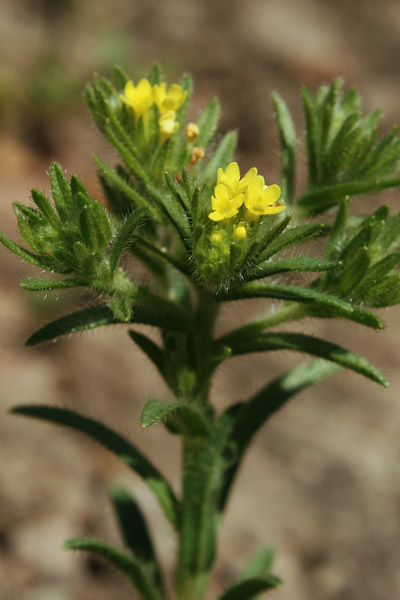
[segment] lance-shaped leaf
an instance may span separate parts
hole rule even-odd
[[[282,196],[286,203],[290,206],[293,201],[295,174],[296,135],[293,122],[288,107],[282,98],[276,93],[272,93],[271,96],[276,115],[276,119],[280,137],[281,151],[282,169],[281,180]]]
[[[194,174],[199,173],[197,181],[199,185],[209,185],[215,182],[217,174],[218,168],[225,169],[233,159],[235,153],[237,142],[237,134],[234,130],[226,134],[219,143],[215,151],[206,165],[202,170],[199,162],[199,168],[195,167]]]
[[[132,582],[134,586],[146,600],[162,600],[163,596],[153,583],[146,570],[145,566],[138,560],[120,551],[100,540],[88,538],[78,538],[69,540],[64,545],[64,549],[89,552],[105,559],[113,565],[127,577]]]
[[[275,552],[273,548],[265,548],[260,551],[252,558],[243,571],[238,579],[239,582],[247,580],[247,579],[259,577],[259,576],[264,577],[270,574],[275,556]]]
[[[121,176],[98,157],[94,155],[93,159],[101,174],[103,176],[119,190],[122,192],[133,202],[134,206],[141,206],[149,209],[149,201],[138,192]],[[155,219],[155,214],[153,210],[151,213]]]
[[[148,357],[153,363],[156,367],[162,376],[167,382],[168,376],[166,369],[165,353],[162,348],[145,335],[130,329],[129,334],[131,338],[138,346]]]
[[[113,275],[119,264],[122,254],[131,242],[133,233],[137,227],[148,213],[147,208],[138,208],[132,212],[123,222],[114,241],[110,257],[110,269],[111,275]]]
[[[178,522],[178,502],[170,486],[161,474],[144,455],[139,452],[132,444],[116,432],[96,420],[83,416],[73,411],[65,409],[40,405],[31,405],[27,406],[19,406],[12,409],[13,413],[36,418],[69,427],[87,435],[118,456],[121,461],[143,478],[156,497],[170,522],[176,527]]]
[[[151,539],[145,519],[138,505],[135,500],[125,488],[120,486],[111,488],[110,493],[110,497],[119,523],[121,534],[126,545],[135,557],[146,564],[147,571],[151,573],[158,588],[162,588],[162,583],[161,572],[157,557],[155,553]]]
[[[29,346],[51,340],[62,335],[74,333],[81,331],[93,329],[100,326],[116,324],[119,322],[115,317],[112,311],[106,306],[101,306],[90,308],[67,315],[47,324],[29,337],[25,344]],[[134,305],[134,311],[130,319],[129,323],[140,323],[180,331],[187,331],[193,328],[193,323],[190,314],[177,305],[163,301],[160,297],[158,306],[156,303],[154,305],[143,303]]]
[[[400,178],[383,178],[364,181],[354,181],[336,184],[315,189],[312,189],[299,198],[297,205],[307,211],[307,214],[317,215],[337,204],[340,200],[346,196],[352,196],[364,193],[373,193],[400,186]]]
[[[227,469],[224,475],[224,484],[220,499],[220,510],[222,511],[225,504],[236,473],[245,451],[251,440],[268,419],[287,403],[293,397],[308,386],[314,385],[341,370],[340,365],[320,359],[307,361],[271,382],[248,401],[232,407],[226,411],[234,420],[233,431],[230,439],[237,449],[237,454],[235,460]]]
[[[307,224],[293,227],[285,230],[270,243],[266,247],[259,257],[260,262],[267,260],[274,255],[279,252],[295,245],[301,243],[311,240],[326,234],[326,228],[321,224]]]
[[[236,584],[224,593],[219,600],[254,600],[260,593],[270,590],[276,589],[282,585],[282,581],[277,577],[270,575],[269,576],[253,578],[242,581]]]
[[[337,261],[332,261],[309,257],[297,257],[295,258],[283,259],[260,264],[261,265],[252,269],[249,274],[244,274],[244,281],[250,281],[286,272],[323,272],[336,268],[340,263]]]
[[[221,112],[219,100],[217,98],[213,98],[205,110],[201,114],[197,122],[199,129],[199,135],[196,141],[196,145],[204,149],[207,148],[216,130]]]
[[[238,299],[266,297],[298,302],[304,304],[306,313],[310,316],[326,318],[341,317],[378,329],[385,328],[382,320],[374,314],[353,305],[333,295],[310,288],[293,286],[278,285],[263,283],[260,284],[251,282],[247,283],[228,293],[219,296],[219,301],[229,301]]]
[[[57,163],[52,163],[50,170],[50,177],[51,187],[54,203],[61,220],[67,220],[75,215],[75,208],[72,197],[71,189],[66,179],[61,166]]]
[[[162,402],[155,400],[150,400],[144,405],[141,415],[141,424],[142,428],[146,428],[165,419],[169,422],[174,430],[182,434],[190,436],[203,436],[209,434],[209,424],[205,416],[196,408],[186,402],[175,402],[168,405]]]
[[[20,284],[22,288],[31,291],[49,291],[54,290],[65,289],[84,286],[86,283],[79,280],[72,279],[56,280],[43,280],[31,278],[21,280]]]
[[[28,262],[45,270],[53,271],[62,274],[66,274],[71,272],[72,270],[51,257],[38,255],[30,251],[15,243],[1,232],[0,233],[0,242],[9,250],[27,262]]]
[[[389,385],[387,381],[381,373],[364,358],[343,348],[338,345],[316,337],[302,334],[282,332],[274,332],[272,333],[264,333],[252,338],[245,338],[241,340],[236,340],[230,345],[232,356],[256,352],[280,350],[289,350],[307,353],[311,355],[331,361],[343,367],[348,368],[369,378],[386,387]],[[229,345],[229,335],[224,341],[224,346]]]

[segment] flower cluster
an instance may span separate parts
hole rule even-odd
[[[187,93],[179,84],[172,84],[167,90],[167,84],[164,82],[160,84],[151,85],[150,81],[146,79],[140,79],[136,86],[131,79],[127,82],[124,89],[124,93],[120,95],[121,99],[129,106],[133,109],[136,119],[145,118],[149,110],[152,106],[156,106],[159,112],[159,124],[162,141],[164,141],[176,132],[179,126],[176,120],[176,112],[185,100]]]
[[[257,222],[262,215],[277,214],[285,209],[283,202],[276,204],[280,196],[281,191],[278,185],[267,186],[262,176],[257,174],[257,169],[253,166],[241,179],[239,165],[235,162],[231,162],[224,171],[220,168],[218,172],[218,178],[211,201],[213,210],[208,215],[210,220],[217,222],[224,221],[239,215],[239,222],[234,231],[235,238],[242,239],[247,236],[246,223]]]

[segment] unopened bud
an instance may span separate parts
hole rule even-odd
[[[189,122],[186,128],[186,135],[189,142],[191,142],[195,140],[199,135],[199,128],[197,124],[195,123]]]

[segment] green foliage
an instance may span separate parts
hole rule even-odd
[[[144,565],[132,556],[125,554],[102,541],[89,538],[75,538],[67,541],[64,545],[65,550],[73,550],[90,552],[107,560],[130,580],[141,594],[146,600],[161,600],[162,596],[159,590],[152,581]]]
[[[130,443],[120,435],[96,420],[85,417],[74,411],[59,408],[35,405],[19,406],[11,410],[15,414],[24,415],[48,421],[71,428],[87,435],[115,454],[130,468],[143,478],[155,495],[171,523],[177,526],[179,509],[178,503],[172,490],[158,470]]]
[[[343,95],[342,90],[343,82],[338,78],[332,85],[322,87],[313,98],[306,86],[303,90],[303,102],[306,121],[306,133],[309,179],[309,189],[296,203],[309,214],[318,214],[324,212],[345,196],[369,192],[374,192],[400,185],[400,179],[394,176],[398,172],[400,164],[400,139],[397,135],[397,128],[393,128],[381,141],[377,142],[377,126],[381,117],[381,111],[375,111],[363,117],[360,112],[361,100],[356,90],[352,89]]]
[[[346,368],[387,386],[385,376],[365,358],[327,340],[292,331],[268,331],[274,327],[309,318],[344,319],[376,329],[384,329],[384,321],[370,310],[400,303],[400,213],[392,215],[386,205],[356,216],[351,214],[351,196],[399,186],[400,142],[395,129],[379,140],[379,110],[363,116],[359,95],[353,90],[343,93],[340,79],[313,94],[304,88],[305,134],[309,182],[298,198],[296,192],[296,130],[287,105],[276,92],[272,96],[282,151],[281,187],[285,209],[279,202],[279,188],[269,181],[270,190],[254,168],[242,175],[234,161],[237,132],[217,133],[221,108],[214,98],[200,114],[195,125],[186,123],[193,84],[189,74],[168,88],[161,67],[155,64],[147,79],[134,83],[119,66],[114,70],[114,82],[96,75],[85,91],[94,121],[118,154],[118,164],[111,166],[98,157],[94,158],[108,207],[92,198],[77,175],[68,180],[57,162],[50,167],[51,199],[38,190],[32,190],[33,205],[13,204],[19,228],[27,249],[0,233],[0,241],[14,254],[49,274],[48,278],[31,277],[21,280],[22,288],[35,292],[81,287],[95,291],[100,305],[63,316],[43,326],[25,342],[30,346],[77,332],[118,323],[148,325],[154,332],[128,330],[131,339],[155,366],[173,395],[164,402],[152,399],[143,405],[141,420],[143,430],[162,421],[169,432],[182,436],[183,464],[181,500],[155,466],[126,439],[100,422],[57,407],[19,406],[14,412],[70,427],[91,437],[115,454],[148,484],[175,530],[179,544],[175,581],[178,600],[200,600],[204,595],[216,553],[218,527],[236,473],[248,445],[266,421],[299,392]],[[122,552],[100,541],[83,538],[67,542],[67,548],[88,551],[107,559],[127,576],[143,598],[165,599],[160,568],[144,516],[129,492],[117,487],[110,494],[127,552]],[[304,363],[269,383],[249,399],[232,405],[217,417],[208,398],[213,375],[222,362],[237,355],[283,350],[305,353],[318,358]],[[281,581],[271,574],[272,550],[263,550],[220,598],[224,600],[247,600],[279,586]],[[260,316],[217,338],[215,332],[219,309],[225,303],[255,298],[265,307]],[[125,259],[129,254],[139,260],[148,274],[135,276],[136,263]],[[311,221],[311,217],[325,212],[324,223]],[[148,288],[136,282],[146,280]]]

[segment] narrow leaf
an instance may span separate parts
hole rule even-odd
[[[223,491],[221,495],[220,506],[221,512],[225,505],[236,473],[245,451],[251,440],[264,423],[293,397],[305,388],[320,382],[341,370],[341,366],[321,359],[311,361],[307,361],[271,382],[248,401],[238,406],[233,406],[226,411],[233,416],[235,423],[231,439],[237,448],[237,458],[226,470]]]
[[[145,519],[138,505],[135,500],[125,488],[119,486],[111,488],[110,493],[110,497],[119,523],[122,536],[126,545],[137,559],[145,563],[147,571],[154,574],[154,579],[157,587],[162,588],[162,583],[161,572],[148,529]]]
[[[114,241],[110,255],[110,270],[112,276],[115,272],[119,264],[122,254],[131,242],[133,233],[137,227],[148,213],[147,208],[138,208],[130,213],[130,215],[124,220]]]
[[[33,334],[26,342],[28,346],[50,340],[60,336],[86,330],[93,329],[100,326],[110,325],[118,323],[110,309],[106,306],[101,306],[82,310],[60,318],[46,325]],[[161,301],[159,306],[155,305],[137,304],[134,305],[134,310],[129,323],[139,323],[181,331],[187,331],[191,329],[193,325],[191,318],[187,312],[181,309],[178,305],[165,301]]]
[[[275,552],[273,548],[266,548],[257,553],[251,560],[246,567],[240,576],[238,581],[243,581],[252,578],[266,576],[270,574],[275,556]]]
[[[235,131],[231,131],[224,136],[218,145],[215,151],[204,168],[201,171],[199,162],[199,170],[194,169],[194,174],[199,173],[198,178],[198,185],[209,185],[215,182],[217,175],[218,167],[225,169],[227,166],[233,159],[237,143],[237,134]]]
[[[326,227],[322,224],[305,224],[287,228],[270,243],[267,246],[260,256],[260,260],[264,261],[281,251],[294,245],[308,241],[326,234]]]
[[[142,334],[130,329],[129,334],[131,338],[138,346],[148,357],[153,363],[161,374],[163,378],[167,380],[166,364],[164,351],[148,337]]]
[[[250,579],[238,583],[232,587],[220,597],[220,600],[252,600],[262,592],[278,588],[282,585],[282,581],[277,577],[271,575],[269,576]]]
[[[386,387],[389,385],[387,381],[378,369],[377,369],[364,358],[343,348],[336,344],[312,336],[293,333],[277,332],[275,333],[264,333],[252,338],[237,340],[230,345],[232,353],[232,356],[256,352],[279,350],[289,350],[308,353],[308,354],[331,361],[341,366],[355,371]]]
[[[30,405],[28,406],[19,406],[12,409],[12,413],[36,418],[48,421],[74,429],[89,436],[113,453],[131,469],[143,478],[156,497],[170,522],[176,527],[178,520],[178,502],[172,490],[167,482],[157,469],[151,464],[149,460],[136,449],[133,445],[120,435],[100,422],[66,409],[39,405]]]
[[[282,197],[289,206],[293,203],[295,175],[296,133],[289,109],[283,99],[276,93],[272,93],[271,97],[276,114],[276,118],[280,137],[281,150],[282,170],[281,179]]]
[[[68,540],[64,545],[64,549],[69,550],[86,551],[97,555],[107,560],[125,575],[133,584],[146,600],[163,600],[160,592],[156,589],[144,567],[138,560],[116,549],[102,541],[89,538],[79,538]]]
[[[141,424],[142,428],[146,428],[167,418],[172,416],[176,427],[179,428],[181,433],[192,436],[205,436],[209,431],[209,425],[204,415],[194,407],[186,402],[175,402],[168,405],[156,400],[151,400],[143,406],[141,417]]]
[[[85,282],[73,279],[57,280],[43,280],[31,278],[21,280],[20,284],[23,289],[31,291],[46,291],[79,287],[85,286]]]
[[[292,258],[273,261],[266,264],[264,263],[259,266],[252,269],[249,275],[244,276],[245,281],[255,280],[285,272],[322,272],[331,270],[338,266],[338,261],[320,260],[322,259],[307,257],[298,257],[296,258]]]

